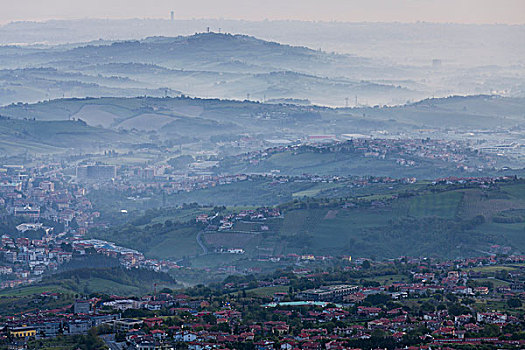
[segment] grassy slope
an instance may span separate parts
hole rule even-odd
[[[492,214],[499,211],[497,199],[486,199],[485,207],[468,201],[479,200],[475,197],[464,198],[464,190],[455,190],[448,192],[427,194],[395,200],[387,207],[343,209],[299,209],[287,213],[281,230],[283,237],[297,235],[308,241],[308,245],[299,250],[304,252],[311,251],[319,254],[344,253],[360,256],[397,256],[407,254],[433,254],[449,256],[464,254],[473,254],[487,248],[491,242],[508,245],[520,250],[525,249],[524,235],[525,223],[501,224],[492,222],[487,206],[492,208]],[[486,218],[486,222],[470,230],[464,230],[455,226],[459,219],[469,219],[462,216],[463,208],[476,205],[480,207],[468,216],[483,214]],[[525,207],[525,198],[521,196],[525,185],[502,186],[502,191],[492,191],[491,195],[505,194],[511,191],[515,194],[505,199],[516,207]],[[298,250],[290,244],[289,250]]]
[[[326,183],[302,183],[298,182],[280,183],[274,183],[268,179],[261,178],[255,180],[239,182],[186,192],[169,195],[164,198],[168,206],[177,206],[186,203],[198,203],[202,205],[220,205],[240,207],[245,206],[269,206],[276,205],[305,197],[326,198],[334,198],[354,196],[368,196],[372,194],[378,195],[395,193],[404,189],[418,187],[424,185],[419,183],[415,185],[393,184],[373,184],[363,187],[351,187],[342,182]],[[162,206],[163,197],[160,193],[148,194],[147,199],[130,199],[122,193],[114,192],[109,197],[107,191],[92,192],[88,196],[102,212],[114,212],[124,209],[130,211]],[[161,223],[170,218],[166,216],[163,220],[159,219]]]
[[[7,155],[28,152],[32,154],[39,154],[60,153],[72,148],[76,149],[81,148],[93,148],[102,144],[115,143],[119,141],[130,141],[130,137],[108,130],[92,127],[76,121],[48,121],[8,119],[0,118],[0,150]]]
[[[228,232],[207,234],[202,237],[209,247],[245,248],[247,254],[237,257],[227,255],[199,257],[193,262],[195,266],[230,264],[236,259],[242,260],[264,254],[308,253],[334,255],[349,254],[355,256],[395,257],[403,255],[450,257],[476,255],[488,250],[491,244],[507,245],[519,251],[525,250],[523,235],[525,223],[506,224],[493,222],[491,217],[507,208],[525,208],[525,183],[502,184],[499,189],[484,190],[477,188],[444,189],[440,192],[430,191],[420,184],[402,186],[397,192],[403,193],[408,189],[422,192],[412,196],[390,199],[395,192],[364,197],[360,201],[368,203],[382,201],[377,206],[367,205],[344,209],[341,204],[324,208],[314,207],[287,209],[283,219],[269,220],[263,224],[269,226],[269,231],[262,232],[260,223],[237,223],[234,229],[237,233]],[[132,230],[128,227],[109,232],[102,237],[145,252],[147,256],[176,259],[186,256],[199,255],[202,251],[195,240],[199,229],[193,225],[169,229],[163,225],[154,229],[153,224],[163,224],[166,220],[179,221],[191,220],[198,212],[194,208],[176,211],[154,214],[150,222]],[[479,215],[484,215],[485,223],[470,224]]]
[[[46,300],[44,308],[49,309],[60,307],[72,303],[75,294],[84,294],[99,293],[123,295],[140,295],[152,292],[154,282],[161,288],[165,287],[176,288],[176,283],[169,276],[149,271],[131,270],[125,270],[121,268],[104,268],[100,269],[78,269],[59,273],[46,277],[40,282],[34,285],[24,286],[11,289],[5,289],[0,292],[0,313],[14,312],[18,310],[30,308],[35,297],[44,291],[61,293],[59,300]],[[13,305],[20,302],[22,305]]]
[[[391,199],[395,193],[395,188],[390,193],[362,197],[362,202],[384,201],[376,206],[367,205],[344,209],[341,204],[324,208],[315,206],[285,210],[284,219],[269,220],[263,224],[269,227],[269,231],[261,232],[261,223],[237,223],[233,232],[207,233],[201,237],[211,250],[216,247],[246,249],[246,254],[238,257],[226,255],[199,257],[193,262],[195,266],[230,264],[235,260],[256,257],[262,254],[308,253],[332,255],[349,254],[355,256],[396,257],[401,255],[451,257],[481,254],[493,244],[507,245],[519,251],[525,250],[523,235],[525,223],[506,224],[493,222],[491,217],[507,208],[525,208],[524,183],[502,184],[499,189],[484,190],[477,188],[444,189],[440,192],[430,191],[420,184],[402,186],[396,191],[403,194],[408,188],[422,193],[411,196]],[[200,210],[196,209],[180,209],[173,211],[165,211],[152,214],[151,220],[138,226],[124,227],[104,234],[103,238],[137,249],[152,257],[178,259],[187,256],[196,256],[203,252],[196,240],[199,230],[196,226],[176,227],[170,228],[163,225],[168,219],[174,222],[191,221]],[[484,215],[485,222],[471,225],[478,215]]]
[[[225,165],[223,170],[233,173],[266,173],[272,170],[280,170],[281,174],[294,175],[310,174],[327,175],[342,175],[365,176],[372,174],[376,176],[388,176],[396,178],[409,177],[416,177],[422,179],[431,179],[449,176],[465,176],[454,164],[441,161],[433,161],[422,159],[416,159],[417,166],[407,167],[396,163],[396,157],[391,156],[386,159],[382,159],[371,157],[365,157],[359,154],[331,153],[313,153],[307,152],[295,154],[290,151],[285,152],[273,154],[267,159],[262,160],[256,165],[245,163],[235,163],[231,165]]]

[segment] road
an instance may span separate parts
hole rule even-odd
[[[109,348],[111,350],[123,350],[124,348],[124,343],[117,343],[115,340],[115,335],[113,334],[106,334],[100,336],[104,341]]]
[[[202,236],[203,232],[201,230],[196,237],[197,242],[203,251],[204,252],[200,255],[207,255],[208,253],[208,249],[202,241]]]

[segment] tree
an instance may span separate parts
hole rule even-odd
[[[371,334],[371,337],[374,338],[382,338],[386,337],[386,332],[380,329],[374,329]]]
[[[501,332],[499,326],[494,324],[487,324],[480,333],[481,336],[486,337],[494,337],[499,336]]]
[[[422,312],[427,313],[431,313],[435,311],[435,309],[434,305],[428,302],[424,302],[421,306],[420,309]]]
[[[372,305],[383,305],[389,301],[390,301],[390,296],[385,294],[371,294],[366,297],[364,301],[371,304]]]
[[[76,230],[80,227],[79,226],[77,222],[76,218],[73,218],[69,224],[69,227],[74,230]]]
[[[522,305],[522,301],[517,298],[512,298],[507,300],[507,304],[509,308],[520,308]]]
[[[470,314],[470,310],[469,308],[459,304],[453,304],[449,306],[448,310],[449,314],[454,315],[452,316],[457,316],[465,314]]]

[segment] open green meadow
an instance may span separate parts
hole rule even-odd
[[[443,192],[445,193],[431,194],[427,194],[419,196],[410,201],[409,215],[419,217],[430,216],[434,216],[448,218],[453,218],[457,213],[458,207],[463,196],[463,194],[459,192]]]
[[[246,291],[247,294],[252,294],[257,297],[271,297],[276,293],[286,293],[290,290],[288,286],[272,286],[270,287],[263,287],[252,289]]]

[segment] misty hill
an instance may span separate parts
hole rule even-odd
[[[100,64],[116,62],[127,63],[143,63],[158,64],[167,68],[182,68],[192,70],[203,70],[218,71],[221,64],[234,62],[266,67],[266,71],[279,70],[297,70],[301,68],[310,71],[322,71],[336,63],[357,65],[367,63],[369,60],[343,55],[329,54],[321,51],[317,51],[304,47],[291,46],[262,40],[250,36],[212,33],[200,33],[190,36],[168,37],[150,37],[142,40],[124,41],[117,41],[112,43],[92,44],[66,49],[59,47],[50,47],[37,50],[22,48],[15,50],[11,47],[7,47],[2,50],[2,63],[7,64],[6,60],[17,55],[20,61],[10,64],[19,64],[23,62],[35,62],[44,63],[59,60],[73,64]]]
[[[310,99],[317,103],[333,105],[342,105],[348,96],[359,95],[371,103],[402,103],[406,101],[424,97],[424,93],[412,90],[415,84],[403,87],[392,82],[365,82],[359,70],[376,71],[378,62],[349,55],[331,54],[306,48],[265,41],[249,36],[212,33],[201,33],[190,36],[168,37],[150,37],[142,40],[92,43],[78,46],[53,46],[34,48],[6,46],[0,48],[0,66],[5,68],[0,75],[0,86],[4,91],[0,103],[19,102],[31,102],[63,96],[71,97],[128,96],[146,95],[151,96],[177,95],[181,92],[195,96],[243,99],[247,96],[259,100],[274,98],[289,98]]]
[[[344,53],[348,53],[406,63],[429,64],[434,57],[453,64],[472,65],[514,64],[522,60],[525,54],[523,47],[514,43],[522,42],[525,37],[525,25],[484,24],[419,23],[366,23],[278,20],[251,21],[226,19],[194,19],[188,20],[176,19],[172,21],[167,19],[99,19],[53,20],[41,22],[14,22],[0,26],[0,44],[22,43],[26,44],[45,43],[69,45],[76,42],[87,42],[102,39],[107,41],[139,39],[150,36],[168,36],[190,35],[205,30],[207,26],[213,31],[220,31],[234,33],[243,33],[266,40],[282,42]]]
[[[420,179],[432,179],[453,176],[466,176],[466,174],[497,174],[493,158],[478,154],[474,149],[440,150],[436,148],[447,148],[444,144],[437,144],[424,151],[424,143],[420,144],[417,140],[389,141],[385,139],[376,139],[367,141],[360,140],[355,142],[349,141],[323,146],[303,146],[265,150],[262,156],[255,155],[244,157],[229,157],[221,161],[217,171],[236,174],[241,173],[259,173],[263,174],[277,171],[284,175],[299,176],[305,174],[331,176],[385,176],[394,178],[413,177]],[[417,152],[410,152],[408,148],[401,146],[403,144],[409,144],[413,147],[422,148]],[[457,159],[448,159],[446,151],[455,153]],[[389,145],[382,148],[382,144]]]
[[[314,104],[335,106],[354,105],[397,105],[431,96],[445,96],[458,93],[467,94],[501,91],[510,96],[523,96],[523,81],[519,66],[474,68],[467,70],[456,67],[438,68],[427,66],[393,64],[384,60],[364,58],[358,54],[343,54],[331,53],[302,46],[293,46],[242,35],[223,34],[210,32],[178,37],[150,37],[138,40],[103,41],[55,46],[0,46],[0,87],[2,91],[0,103],[21,102],[33,102],[60,97],[141,96],[177,96],[181,94],[209,98],[265,100],[286,98],[311,100]],[[480,80],[480,71],[484,78]]]
[[[76,152],[83,151],[98,151],[100,147],[108,144],[117,145],[121,143],[130,144],[140,141],[140,137],[131,136],[105,129],[90,126],[81,121],[69,121],[65,120],[57,121],[21,120],[4,117],[0,117],[0,152],[3,156],[7,156],[28,154],[39,155],[61,153],[72,151]]]
[[[109,76],[108,77],[88,75],[77,72],[66,72],[51,68],[27,68],[23,69],[0,70],[0,104],[5,104],[22,101],[37,101],[61,98],[65,96],[116,97],[134,97],[144,95],[156,97],[162,97],[168,93],[177,95],[181,92],[165,88],[155,88],[125,77]]]
[[[114,137],[113,147],[128,148],[132,145],[147,141],[158,145],[198,145],[222,154],[233,155],[278,144],[290,144],[299,139],[306,139],[311,135],[335,135],[339,138],[351,137],[395,138],[419,138],[469,140],[479,148],[507,145],[502,151],[517,157],[521,154],[522,128],[524,118],[525,99],[482,95],[476,96],[425,100],[417,103],[396,107],[371,108],[367,107],[337,109],[306,105],[278,104],[266,104],[248,101],[238,101],[181,97],[177,98],[108,98],[60,99],[34,104],[13,104],[0,108],[0,115],[19,120],[17,126],[5,131],[6,135],[12,134],[25,123],[30,124],[46,121],[66,121],[79,119],[88,125],[81,126],[101,135],[94,137],[91,143],[110,141],[107,135]],[[70,138],[64,137],[58,140],[45,141],[47,145],[79,147]],[[40,142],[46,138],[39,139],[40,135],[34,135],[33,142]],[[519,163],[506,165],[523,167]],[[14,123],[5,119],[2,123]]]
[[[12,104],[0,108],[0,114],[16,119],[57,120],[81,119],[94,126],[99,125],[118,129],[121,123],[146,113],[153,118],[168,116],[185,120],[196,125],[203,120],[211,120],[218,122],[240,123],[263,119],[262,123],[283,122],[296,119],[302,123],[296,125],[300,130],[313,120],[317,123],[324,121],[337,124],[337,128],[332,128],[328,125],[318,125],[317,129],[332,133],[341,134],[383,127],[389,129],[430,127],[436,129],[456,128],[468,130],[492,130],[496,128],[510,128],[518,126],[524,121],[525,98],[505,98],[497,96],[478,95],[465,97],[435,98],[395,107],[372,108],[366,107],[337,109],[315,106],[301,106],[290,104],[265,104],[257,102],[191,98],[184,97],[172,98],[139,97],[135,98],[107,98],[59,99],[33,104]],[[265,129],[264,125],[249,125],[241,124],[245,127]],[[289,73],[295,80],[297,74]],[[317,132],[312,128],[311,133]]]
[[[427,99],[414,103],[401,106],[380,109],[374,108],[366,108],[362,110],[372,118],[379,118],[387,115],[399,122],[409,123],[424,128],[425,126],[433,128],[469,128],[473,130],[483,130],[506,129],[507,132],[521,125],[525,120],[523,109],[525,98],[504,98],[492,95],[476,95],[472,96],[453,96],[446,98],[437,98]]]

